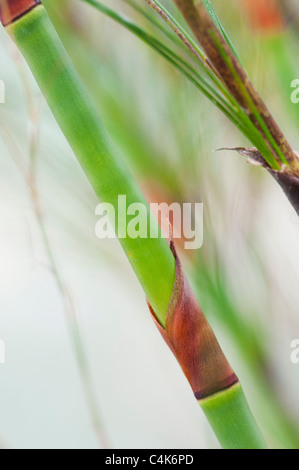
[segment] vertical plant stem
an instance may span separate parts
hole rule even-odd
[[[86,401],[97,440],[100,446],[105,449],[110,448],[109,440],[104,429],[103,421],[100,415],[90,372],[89,363],[86,354],[86,349],[83,340],[79,322],[78,315],[74,300],[60,273],[51,245],[47,231],[37,192],[32,185],[31,198],[36,218],[40,232],[55,282],[63,303],[68,329],[76,357],[81,381]]]
[[[225,449],[266,449],[266,444],[261,445],[264,441],[262,435],[256,431],[257,427],[240,384],[236,384],[228,390],[222,393],[214,395],[201,401],[201,406],[222,447]],[[230,432],[225,432],[228,427]],[[241,415],[242,419],[240,420]]]
[[[23,18],[7,28],[25,57],[58,123],[71,146],[99,199],[110,204],[115,208],[116,224],[116,229],[124,227],[124,233],[119,240],[149,300],[155,309],[162,324],[165,319],[166,312],[174,282],[175,272],[175,262],[166,241],[161,235],[160,229],[158,238],[141,238],[133,239],[127,236],[127,227],[123,219],[125,214],[118,212],[119,196],[126,196],[126,202],[125,213],[129,204],[140,203],[147,209],[146,218],[149,234],[149,228],[157,223],[147,204],[145,199],[129,171],[118,155],[106,132],[90,99],[82,85],[80,80],[42,6],[38,6]]]
[[[30,199],[39,230],[50,268],[52,274],[62,301],[69,334],[74,349],[83,390],[93,426],[99,446],[103,448],[109,448],[110,446],[108,438],[104,429],[103,421],[100,414],[90,372],[89,363],[87,358],[86,351],[80,328],[78,315],[74,300],[61,274],[57,263],[55,257],[47,230],[37,183],[37,153],[38,125],[34,118],[36,112],[31,108],[32,102],[26,93],[28,103],[30,106],[29,113],[31,117],[30,148],[30,159],[29,170],[19,163],[23,160],[19,157],[17,148],[12,137],[7,146],[13,157],[28,189]]]

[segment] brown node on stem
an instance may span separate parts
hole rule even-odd
[[[194,295],[185,275],[181,264],[176,252],[173,242],[171,242],[171,249],[174,255],[176,262],[176,274],[175,283],[166,316],[165,329],[161,326],[153,310],[149,304],[149,308],[153,319],[160,333],[178,361],[192,388],[195,396],[198,400],[203,399],[229,388],[239,381],[228,362],[197,300]]]
[[[23,16],[29,11],[39,4],[41,4],[41,0],[0,0],[0,20],[3,25],[6,26],[12,23]]]

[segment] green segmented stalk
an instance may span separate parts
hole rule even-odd
[[[71,146],[99,199],[113,205],[118,219],[118,195],[126,195],[127,206],[133,203],[141,203],[147,206],[146,202],[142,194],[129,171],[119,157],[112,144],[62,44],[47,15],[43,6],[39,5],[20,19],[6,28],[17,44],[27,61],[58,123]],[[133,239],[125,235],[120,241],[125,252],[147,296],[154,305],[159,319],[163,323],[174,283],[175,269],[174,259],[166,241],[163,237],[155,238]],[[148,208],[147,217],[148,225],[157,223]]]
[[[56,32],[49,19],[43,6],[38,5],[7,27],[9,33],[26,59],[56,119],[79,161],[94,190],[100,199],[113,205],[117,211],[118,195],[127,195],[127,204],[138,202],[146,204],[145,200],[130,173],[115,151],[97,114]],[[165,325],[165,316],[174,284],[175,274],[175,260],[164,238],[138,238],[133,240],[126,235],[120,242],[161,324]],[[248,407],[246,399],[240,386],[235,386],[200,402],[203,409],[223,447],[228,448],[265,448],[265,443]],[[156,223],[148,207],[147,220],[152,224]]]
[[[258,429],[250,409],[244,393],[239,383],[229,389],[200,401],[201,406],[223,449],[267,449],[266,444],[261,434]]]

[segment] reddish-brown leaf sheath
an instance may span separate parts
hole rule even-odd
[[[17,19],[21,17],[37,5],[41,3],[41,0],[0,0],[0,20],[3,25],[6,26],[12,23]]]
[[[184,274],[183,269],[176,253],[173,242],[171,248],[176,259],[176,280],[166,315],[165,330],[159,323],[151,307],[149,306],[153,318],[163,338],[177,359],[190,384],[197,399],[202,399],[224,390],[239,381],[229,364],[197,300],[194,295],[190,286]]]

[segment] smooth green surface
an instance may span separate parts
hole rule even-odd
[[[146,204],[146,201],[127,168],[113,147],[97,113],[78,76],[43,6],[38,6],[7,29],[30,66],[32,72],[56,119],[79,161],[95,192],[101,201],[112,204],[115,208],[116,216],[118,216],[118,195],[126,195],[128,205],[136,202]],[[142,238],[133,239],[126,237],[119,240],[149,300],[162,324],[164,323],[167,308],[173,287],[175,275],[175,264],[173,256],[164,238]],[[156,224],[154,217],[148,208],[148,224]]]
[[[238,384],[225,391],[199,402],[223,449],[266,449],[267,447],[263,437],[254,419],[243,391],[241,385]]]

